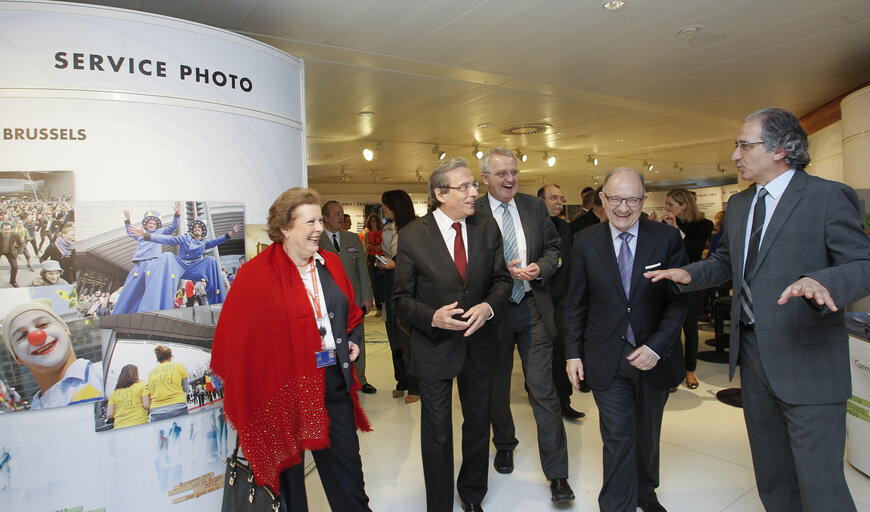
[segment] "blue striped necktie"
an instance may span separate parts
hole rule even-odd
[[[633,260],[633,255],[630,248],[629,243],[633,237],[632,233],[624,232],[619,235],[622,242],[617,259],[619,270],[621,280],[626,298],[630,298],[630,288],[632,276]],[[626,334],[626,338],[632,346],[636,346],[633,332],[630,323]]]
[[[513,218],[509,210],[509,203],[501,203],[502,213],[502,228],[504,247],[504,253],[505,261],[509,262],[520,258],[517,241],[516,232],[514,225]],[[524,294],[523,281],[514,279],[511,297],[511,302],[519,303],[522,299]]]

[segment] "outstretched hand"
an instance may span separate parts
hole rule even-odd
[[[672,269],[648,271],[643,274],[644,277],[649,279],[653,282],[657,282],[663,279],[667,279],[679,284],[689,284],[691,281],[691,275],[685,270],[681,268],[674,268]]]
[[[792,297],[803,297],[810,300],[814,300],[819,306],[826,306],[832,311],[837,311],[838,309],[827,288],[817,281],[808,277],[804,277],[790,285],[783,291],[777,303],[784,306]]]

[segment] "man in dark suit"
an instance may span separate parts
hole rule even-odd
[[[504,243],[504,258],[513,281],[510,301],[506,313],[499,321],[501,331],[495,357],[492,379],[491,419],[494,444],[497,450],[493,466],[500,474],[513,472],[513,451],[518,442],[510,409],[510,392],[515,344],[520,354],[527,387],[537,427],[538,445],[543,472],[550,483],[552,502],[566,502],[575,499],[568,481],[568,461],[566,434],[552,377],[552,361],[553,339],[556,335],[553,302],[544,285],[558,269],[560,239],[541,200],[527,194],[518,194],[518,159],[510,149],[499,147],[488,152],[480,161],[483,182],[488,185],[488,193],[475,201],[476,211],[494,217],[498,223]]]
[[[372,310],[373,304],[372,299],[373,293],[366,261],[366,255],[360,239],[356,234],[344,230],[344,216],[343,207],[338,201],[327,201],[321,208],[324,224],[324,229],[319,241],[320,247],[338,254],[347,275],[353,287],[355,301],[365,314]],[[366,364],[365,340],[363,334],[363,341],[359,344],[360,354],[354,363],[362,388],[362,393],[372,394],[376,392],[376,388],[368,382],[365,374]]]
[[[478,185],[463,159],[455,158],[438,165],[428,179],[429,196],[437,208],[404,227],[398,244],[393,299],[397,316],[410,326],[411,366],[418,379],[421,398],[421,446],[428,512],[448,512],[453,510],[452,385],[456,377],[464,421],[462,428],[462,462],[456,486],[465,512],[479,511],[487,489],[490,383],[488,372],[497,334],[492,319],[501,316],[510,290],[510,276],[504,263],[502,241],[497,224],[489,217],[475,214],[474,205]]]
[[[614,169],[607,174],[601,194],[609,222],[594,225],[576,234],[572,257],[566,311],[566,351],[568,376],[576,388],[584,377],[599,409],[601,435],[604,444],[603,483],[598,499],[601,510],[633,512],[638,505],[646,512],[665,511],[654,492],[659,483],[659,443],[663,412],[670,387],[677,386],[685,375],[680,335],[688,303],[686,298],[664,283],[653,284],[641,276],[645,269],[681,265],[687,261],[679,231],[665,224],[639,219],[646,197],[643,175],[635,170],[623,167]]]
[[[607,219],[603,204],[600,197],[600,193],[603,187],[598,187],[591,196],[591,209],[587,212],[579,216],[570,223],[570,229],[575,234],[584,229],[592,226]]]
[[[580,230],[578,221],[588,214],[592,212],[595,197],[598,196],[594,188],[586,186],[581,192],[581,211],[575,218],[570,221],[570,226],[574,234]],[[596,222],[599,219],[595,218]],[[591,224],[586,224],[587,226]]]
[[[24,243],[19,234],[13,230],[13,226],[12,222],[4,221],[0,230],[0,256],[5,256],[10,265],[10,284],[14,287],[18,288],[17,277],[18,267],[16,251],[18,247],[23,247]]]
[[[683,268],[647,273],[652,280],[671,279],[684,291],[693,291],[732,280],[735,285],[730,334],[730,376],[740,366],[743,405],[760,499],[767,510],[856,510],[843,474],[846,403],[851,394],[848,337],[842,308],[870,293],[870,240],[863,229],[858,198],[849,186],[808,175],[803,168],[810,162],[806,133],[792,113],[776,108],[750,113],[739,132],[732,157],[742,178],[755,183],[729,200],[725,225],[717,250],[706,259]]]
[[[555,184],[548,184],[538,190],[537,196],[543,200],[555,228],[560,238],[560,255],[558,268],[548,283],[547,287],[554,305],[554,318],[557,334],[553,341],[552,372],[554,385],[560,402],[562,417],[569,419],[579,419],[585,417],[585,413],[572,409],[570,401],[572,387],[563,366],[565,360],[564,345],[564,310],[572,248],[573,234],[567,222],[559,217],[565,200],[560,187]]]

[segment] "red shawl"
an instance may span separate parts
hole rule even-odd
[[[258,484],[267,485],[277,493],[281,490],[279,476],[283,470],[301,462],[301,451],[322,449],[329,446],[329,420],[324,403],[325,390],[324,369],[316,369],[314,353],[321,349],[321,339],[306,290],[296,266],[285,253],[280,243],[274,243],[262,253],[242,266],[223,305],[213,341],[211,367],[225,382],[224,406],[226,417],[237,431],[244,455],[249,460]],[[354,302],[352,286],[337,255],[320,250],[326,268],[349,300],[347,324],[348,333],[362,321],[362,311]],[[351,394],[357,428],[364,431],[372,430],[358,400],[359,381],[354,371]]]

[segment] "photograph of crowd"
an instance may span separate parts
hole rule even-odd
[[[75,232],[73,198],[73,173],[69,171],[45,172],[0,172],[0,288],[14,288],[32,286],[55,286],[73,283],[76,277],[75,260]]]
[[[2,410],[9,411],[35,410],[103,400],[103,381],[102,346],[99,321],[95,319],[81,319],[76,313],[73,286],[25,288],[5,292],[0,311],[0,333],[4,347],[0,354],[0,386]]]
[[[190,201],[162,202],[82,202],[77,205],[80,222],[78,252],[78,311],[83,316],[102,316],[165,310],[187,307],[221,304],[231,284],[230,269],[235,269],[245,256],[244,209],[242,204]]]
[[[104,357],[106,361],[106,398],[95,406],[95,427],[98,432],[129,427],[173,418],[222,406],[223,384],[209,369],[211,346],[217,314],[203,314],[197,307],[156,312],[106,316],[100,320],[106,342]]]

